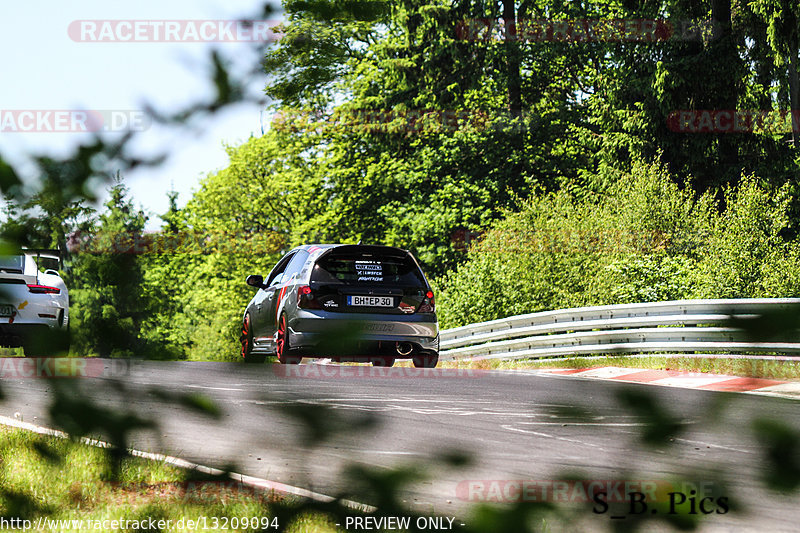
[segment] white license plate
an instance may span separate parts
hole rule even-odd
[[[393,301],[393,297],[375,296],[357,296],[347,296],[347,302],[349,306],[385,307],[394,307]]]
[[[14,315],[15,313],[15,309],[13,305],[4,304],[0,304],[0,317],[10,317]]]

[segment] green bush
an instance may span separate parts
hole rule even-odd
[[[661,167],[639,164],[603,192],[592,196],[576,196],[564,191],[535,194],[519,212],[494,225],[479,242],[469,249],[467,261],[453,272],[437,280],[439,317],[444,328],[519,314],[568,307],[697,298],[758,297],[797,296],[800,292],[800,242],[784,240],[781,233],[787,228],[788,188],[775,191],[753,178],[745,178],[739,187],[723,190],[724,206],[713,200],[713,191],[696,198],[689,187],[679,187]]]
[[[706,243],[703,260],[698,266],[698,297],[718,298],[769,297],[797,295],[800,290],[800,268],[797,261],[800,245],[797,241],[786,242],[780,233],[789,226],[787,214],[790,201],[787,187],[772,191],[751,177],[744,180],[738,188],[729,187],[724,192],[726,210],[711,221],[712,230]]]

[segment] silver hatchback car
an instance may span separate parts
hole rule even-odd
[[[244,311],[241,335],[241,355],[246,362],[263,362],[266,357],[273,355],[283,364],[298,364],[303,357],[322,357],[340,361],[370,362],[377,366],[391,366],[397,358],[411,359],[416,367],[433,368],[438,364],[439,334],[433,292],[418,263],[409,251],[387,246],[327,244],[301,246],[292,250],[281,259],[266,278],[261,275],[247,276],[246,284],[259,289]]]

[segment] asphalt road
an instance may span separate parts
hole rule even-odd
[[[568,473],[604,483],[628,480],[633,491],[652,486],[640,484],[670,480],[672,490],[687,491],[696,486],[739,503],[740,509],[721,514],[712,511],[703,521],[706,530],[796,531],[800,516],[800,497],[773,494],[762,487],[761,476],[768,468],[765,449],[753,436],[752,421],[761,418],[779,420],[800,431],[800,402],[762,396],[660,387],[521,372],[488,372],[465,375],[453,370],[418,376],[412,369],[396,370],[382,377],[358,374],[351,366],[343,374],[329,366],[303,365],[294,371],[306,377],[284,376],[271,365],[176,362],[143,362],[125,370],[118,362],[104,361],[107,377],[76,379],[4,378],[0,414],[51,427],[59,425],[47,413],[57,387],[73,387],[81,398],[159,421],[159,430],[137,433],[132,443],[136,449],[170,454],[211,466],[231,465],[235,471],[329,494],[351,494],[354,481],[342,473],[353,464],[379,469],[419,464],[427,479],[416,483],[403,494],[410,509],[468,518],[471,504],[481,499],[519,495],[513,481],[527,481],[530,498],[541,498],[544,489],[550,498],[580,500],[580,494],[553,484]],[[640,439],[651,420],[619,401],[621,391],[650,393],[655,403],[643,412],[666,411],[680,426],[657,440],[665,446],[647,447]],[[213,399],[223,413],[218,422],[165,398],[163,393],[201,393]],[[459,468],[445,466],[434,457],[455,451],[471,455],[471,465]],[[612,520],[609,512],[588,516],[599,529]]]

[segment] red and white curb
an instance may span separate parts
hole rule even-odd
[[[604,379],[632,383],[643,383],[655,385],[715,391],[740,392],[776,395],[791,398],[800,399],[800,382],[791,382],[768,379],[732,376],[672,370],[647,370],[631,368],[609,367],[600,368],[564,369],[543,369],[539,371],[544,374],[573,376],[585,378]]]

